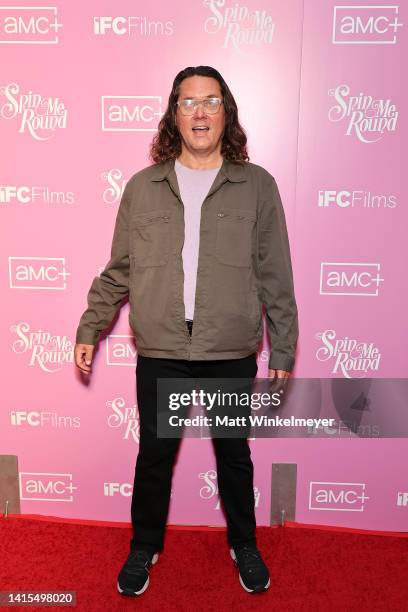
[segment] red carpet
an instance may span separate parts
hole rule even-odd
[[[12,516],[0,519],[0,590],[54,590],[71,590],[77,593],[77,610],[104,612],[134,610],[159,611],[251,611],[370,612],[390,610],[395,612],[408,610],[408,536],[386,535],[305,527],[291,524],[282,528],[257,528],[258,545],[271,571],[271,586],[268,592],[254,595],[247,594],[240,585],[226,545],[225,530],[168,527],[164,552],[151,572],[150,587],[139,598],[126,598],[115,591],[117,574],[127,555],[131,529],[114,525],[102,525]],[[27,610],[67,610],[75,608],[50,606],[28,606]]]

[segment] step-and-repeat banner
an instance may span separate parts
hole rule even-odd
[[[294,377],[355,380],[350,404],[368,415],[373,404],[358,400],[366,379],[407,378],[406,187],[403,165],[407,140],[405,59],[407,55],[407,3],[316,0],[216,0],[48,2],[44,5],[20,0],[0,6],[0,117],[1,153],[0,182],[2,310],[1,335],[3,399],[0,417],[1,454],[18,454],[22,512],[105,520],[130,521],[130,502],[139,437],[135,381],[136,349],[129,326],[127,303],[98,346],[91,377],[84,382],[72,362],[75,334],[91,282],[109,260],[115,218],[124,186],[132,174],[148,165],[148,149],[165,108],[175,74],[187,66],[211,65],[221,72],[237,101],[241,121],[248,134],[250,161],[264,166],[276,178],[282,197],[289,231],[300,320],[300,336]],[[407,440],[365,436],[322,427],[301,438],[286,436],[250,440],[255,469],[255,494],[258,524],[270,524],[272,465],[286,463],[297,465],[296,521],[385,530],[407,530],[408,520]],[[175,523],[225,525],[210,439],[184,439],[175,469],[169,522]],[[269,345],[265,336],[258,354],[259,378],[267,375]],[[386,413],[394,399],[391,391],[380,408]]]

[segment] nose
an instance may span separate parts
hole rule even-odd
[[[199,118],[200,117],[205,116],[206,113],[205,112],[204,107],[202,102],[200,102],[196,104],[194,110],[194,116]]]

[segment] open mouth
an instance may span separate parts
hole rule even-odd
[[[191,129],[194,131],[200,132],[204,132],[209,130],[209,127],[207,126],[195,126]]]

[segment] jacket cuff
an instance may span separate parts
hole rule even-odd
[[[268,365],[268,369],[275,369],[290,372],[292,371],[294,367],[295,361],[294,357],[288,357],[287,355],[271,352]]]
[[[76,344],[84,344],[97,345],[100,333],[100,332],[89,330],[78,328],[76,335]]]

